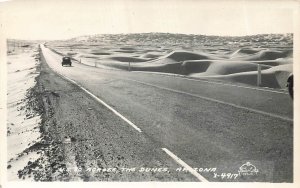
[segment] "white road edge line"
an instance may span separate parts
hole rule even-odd
[[[266,112],[259,110],[254,109],[241,106],[235,104],[222,101],[219,100],[206,97],[195,94],[188,93],[186,92],[173,89],[167,88],[160,86],[143,82],[142,81],[138,81],[133,79],[127,79],[126,77],[126,81],[127,80],[150,86],[165,90],[181,94],[183,94],[199,98],[210,101],[222,104],[231,106],[237,108],[253,112],[265,115],[276,118],[286,121],[294,122],[293,121],[293,119],[279,115],[278,115],[271,113]]]
[[[179,164],[182,166],[187,170],[199,180],[202,182],[209,182],[208,180],[201,175],[195,170],[187,164],[174,154],[166,148],[160,148],[165,152],[174,160]]]
[[[217,82],[215,81],[210,81],[199,79],[190,78],[182,75],[169,73],[154,72],[148,71],[132,71],[137,73],[154,74],[166,76],[172,76],[174,77],[183,79],[188,80],[199,82],[210,83],[221,85],[230,86],[241,88],[249,89],[254,90],[269,92],[273,93],[284,94],[288,95],[288,93],[283,91],[277,91],[270,89],[272,88],[268,89],[260,88],[248,86],[237,85],[228,83]]]
[[[140,132],[141,134],[142,130],[129,120],[114,109],[103,101],[86,89],[73,80],[65,76],[58,73],[56,73],[60,75],[69,81],[73,83],[79,87],[88,94],[92,97],[97,101],[106,107],[111,111],[122,119],[135,129],[139,132]]]

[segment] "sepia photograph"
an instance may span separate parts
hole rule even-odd
[[[270,183],[296,185],[296,145],[294,99],[295,52],[299,53],[299,40],[299,31],[295,31],[300,1],[248,1],[236,0],[230,1],[180,0],[111,0],[72,0],[51,1],[21,0],[0,1],[1,51],[1,186],[6,187],[9,183],[28,182],[174,182],[193,182]]]

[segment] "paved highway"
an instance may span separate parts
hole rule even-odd
[[[71,138],[72,142],[64,145],[67,167],[83,167],[112,168],[117,167],[117,173],[107,172],[98,173],[86,170],[79,175],[75,173],[70,175],[71,180],[80,179],[90,181],[207,181],[248,181],[293,182],[293,104],[288,94],[278,90],[262,89],[218,83],[202,80],[196,80],[166,75],[110,70],[92,67],[73,61],[72,67],[61,67],[61,56],[41,45],[44,61],[42,67],[43,79],[42,84],[45,90],[54,92],[59,95],[59,99],[51,98],[57,129],[57,139]],[[250,169],[249,162],[245,173],[239,172],[241,166],[249,161],[252,165]],[[150,172],[142,171],[145,167],[152,168]]]

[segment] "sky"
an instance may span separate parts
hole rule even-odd
[[[161,32],[191,34],[243,36],[241,35],[247,35],[269,33],[293,33],[293,1],[255,1],[237,0],[233,1],[217,0],[210,1],[200,0],[50,0],[13,0],[0,2],[0,16],[1,26],[7,38],[24,39],[65,39],[83,35],[100,34],[131,33]]]

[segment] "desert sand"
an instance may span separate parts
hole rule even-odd
[[[198,79],[207,79],[246,85],[257,86],[257,74],[258,65],[261,65],[262,75],[262,82],[260,86],[265,87],[281,89],[286,89],[286,81],[289,74],[293,72],[293,50],[292,34],[279,35],[261,35],[238,37],[225,37],[194,35],[173,34],[163,33],[148,33],[144,34],[133,34],[103,35],[85,36],[62,41],[50,41],[45,44],[62,55],[71,56],[73,59],[85,64],[102,68],[111,68],[125,70],[129,70],[129,62],[131,71],[145,71],[177,74],[192,77]]]
[[[39,128],[41,121],[41,116],[32,109],[37,108],[34,97],[32,96],[33,92],[28,91],[37,84],[35,79],[38,75],[38,71],[36,68],[38,64],[38,44],[31,44],[30,47],[20,48],[21,47],[16,48],[12,51],[9,51],[8,58],[8,94],[7,108],[8,110],[7,135],[8,151],[7,155],[8,161],[7,171],[9,180],[13,181],[20,180],[20,175],[19,171],[34,161],[41,157],[41,152],[29,152],[30,148],[32,147],[41,140],[41,134]],[[34,179],[31,175],[28,179]]]

